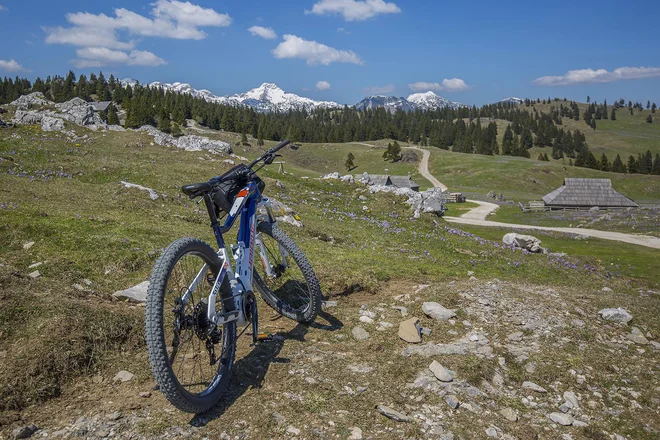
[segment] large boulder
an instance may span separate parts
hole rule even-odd
[[[268,199],[270,202],[272,211],[274,216],[277,221],[290,224],[297,227],[302,227],[303,225],[299,218],[291,208],[283,203],[270,197]],[[264,219],[266,219],[266,211],[264,207],[260,206],[258,210],[258,214]]]
[[[81,98],[76,97],[66,102],[56,104],[55,106],[61,113],[61,117],[80,126],[96,124],[102,124],[103,122],[101,118],[94,110],[93,106]]]
[[[158,145],[175,147],[183,149],[187,151],[207,151],[223,153],[232,153],[231,146],[227,143],[222,141],[209,139],[204,137],[193,135],[182,136],[178,138],[163,132],[150,125],[144,125],[136,130],[146,132],[154,138],[154,142]]]
[[[400,157],[399,162],[410,163],[414,163],[418,162],[419,158],[417,154],[414,150],[408,149],[404,149],[406,150],[403,150]]]
[[[46,99],[42,92],[34,92],[27,95],[23,95],[17,99],[11,102],[10,105],[16,106],[17,109],[21,109],[26,110],[35,107],[41,107],[52,104],[52,102]]]
[[[340,179],[340,174],[337,172],[333,172],[328,174],[327,174],[321,178],[324,180],[333,180]]]
[[[541,253],[545,250],[541,247],[541,241],[533,236],[514,233],[507,233],[503,238],[503,243],[507,245],[515,247],[524,249],[530,252],[537,253]]]

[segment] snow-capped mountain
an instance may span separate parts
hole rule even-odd
[[[408,96],[407,101],[415,105],[422,110],[434,110],[440,108],[448,107],[455,109],[465,106],[464,104],[457,102],[451,101],[430,91],[423,93],[416,93]]]
[[[148,86],[162,88],[177,93],[185,93],[212,102],[229,105],[242,105],[251,107],[260,112],[285,112],[291,110],[305,110],[309,111],[318,108],[339,108],[343,106],[332,101],[317,101],[291,93],[287,93],[276,85],[272,83],[264,83],[260,86],[243,93],[227,96],[217,96],[205,89],[195,89],[190,84],[177,82],[173,83],[169,83],[153,82]]]
[[[416,106],[404,98],[403,97],[387,96],[375,95],[366,97],[355,105],[356,108],[360,110],[371,109],[383,107],[391,113],[395,112],[398,110],[402,110],[406,112],[415,110]]]
[[[520,98],[514,97],[507,97],[509,98],[505,98],[498,102],[504,103],[519,104],[520,104],[524,102],[524,100]]]

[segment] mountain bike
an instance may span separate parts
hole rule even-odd
[[[170,244],[156,262],[150,278],[146,308],[146,341],[152,371],[160,390],[173,405],[183,411],[197,413],[208,410],[219,401],[227,387],[236,352],[237,339],[251,326],[252,332],[252,345],[270,340],[271,336],[258,331],[258,314],[255,287],[266,303],[281,315],[302,323],[313,321],[321,309],[322,296],[318,280],[307,258],[292,240],[279,228],[268,198],[262,195],[266,184],[255,173],[264,166],[272,163],[279,150],[291,143],[286,139],[250,163],[237,165],[225,173],[206,182],[184,185],[181,189],[190,199],[204,200],[218,247],[217,251],[204,241],[194,238],[181,238]],[[240,215],[236,244],[227,248],[223,235],[231,229]],[[255,248],[262,264],[254,265]],[[230,257],[235,261],[235,269],[230,265]],[[219,223],[225,215],[224,225]],[[240,335],[237,328],[244,327]]]

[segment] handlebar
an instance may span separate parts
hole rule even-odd
[[[286,139],[270,149],[264,153],[264,154],[247,165],[247,168],[251,169],[254,166],[260,162],[265,159],[269,159],[274,156],[276,152],[290,144],[291,142],[290,140]]]

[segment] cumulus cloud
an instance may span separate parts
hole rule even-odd
[[[272,28],[268,28],[260,26],[251,26],[248,30],[253,36],[257,36],[266,39],[273,39],[277,38],[277,34]]]
[[[13,59],[12,59],[8,61],[4,60],[0,60],[0,70],[4,70],[10,72],[19,72],[24,71],[22,72],[29,71],[29,70],[24,67],[17,62]]]
[[[305,14],[328,15],[342,15],[346,21],[362,21],[381,14],[401,13],[401,9],[393,2],[387,2],[383,0],[367,0],[363,1],[351,0],[320,0],[314,4],[311,10],[306,10]]]
[[[73,60],[74,65],[79,68],[98,67],[106,65],[113,65],[122,64],[140,66],[156,66],[166,64],[165,60],[148,51],[134,50],[129,53],[122,51],[99,47],[89,47],[76,50],[77,59]]]
[[[364,63],[354,51],[339,50],[318,42],[306,40],[294,35],[288,34],[283,37],[284,41],[279,44],[272,52],[275,58],[282,59],[295,58],[304,59],[308,65],[319,65],[317,64],[327,65],[334,62],[349,63],[360,65]]]
[[[126,55],[95,59],[80,57],[73,62],[77,65],[99,66],[111,60],[116,63],[123,63],[117,59],[124,59],[124,64],[161,65],[165,61],[149,52],[134,50],[129,53],[123,51],[132,49],[137,45],[133,39],[120,38],[119,33],[123,36],[152,37],[201,40],[208,36],[200,27],[227,27],[233,22],[229,15],[220,13],[210,8],[205,8],[187,1],[169,0],[157,0],[152,6],[149,16],[144,16],[123,8],[114,9],[114,16],[81,12],[66,14],[66,19],[73,27],[57,27],[44,29],[47,35],[45,41],[49,44],[66,44],[79,47],[102,48]],[[96,50],[95,54],[109,54]],[[153,57],[145,56],[145,53],[153,55]]]
[[[409,84],[409,88],[415,92],[438,91],[444,91],[455,92],[462,91],[466,90],[470,88],[465,82],[465,81],[459,78],[453,78],[451,79],[443,79],[440,83],[436,82],[418,82]]]
[[[316,83],[316,89],[320,91],[322,91],[329,90],[331,87],[330,83],[326,81],[322,80]]]
[[[367,87],[363,89],[363,92],[370,95],[374,95],[389,94],[394,92],[395,88],[393,84],[388,84],[384,86],[375,86]]]
[[[532,83],[540,86],[563,86],[590,83],[604,83],[617,81],[660,77],[660,67],[620,67],[610,72],[605,69],[581,69],[568,71],[564,76],[546,76],[538,78]]]

